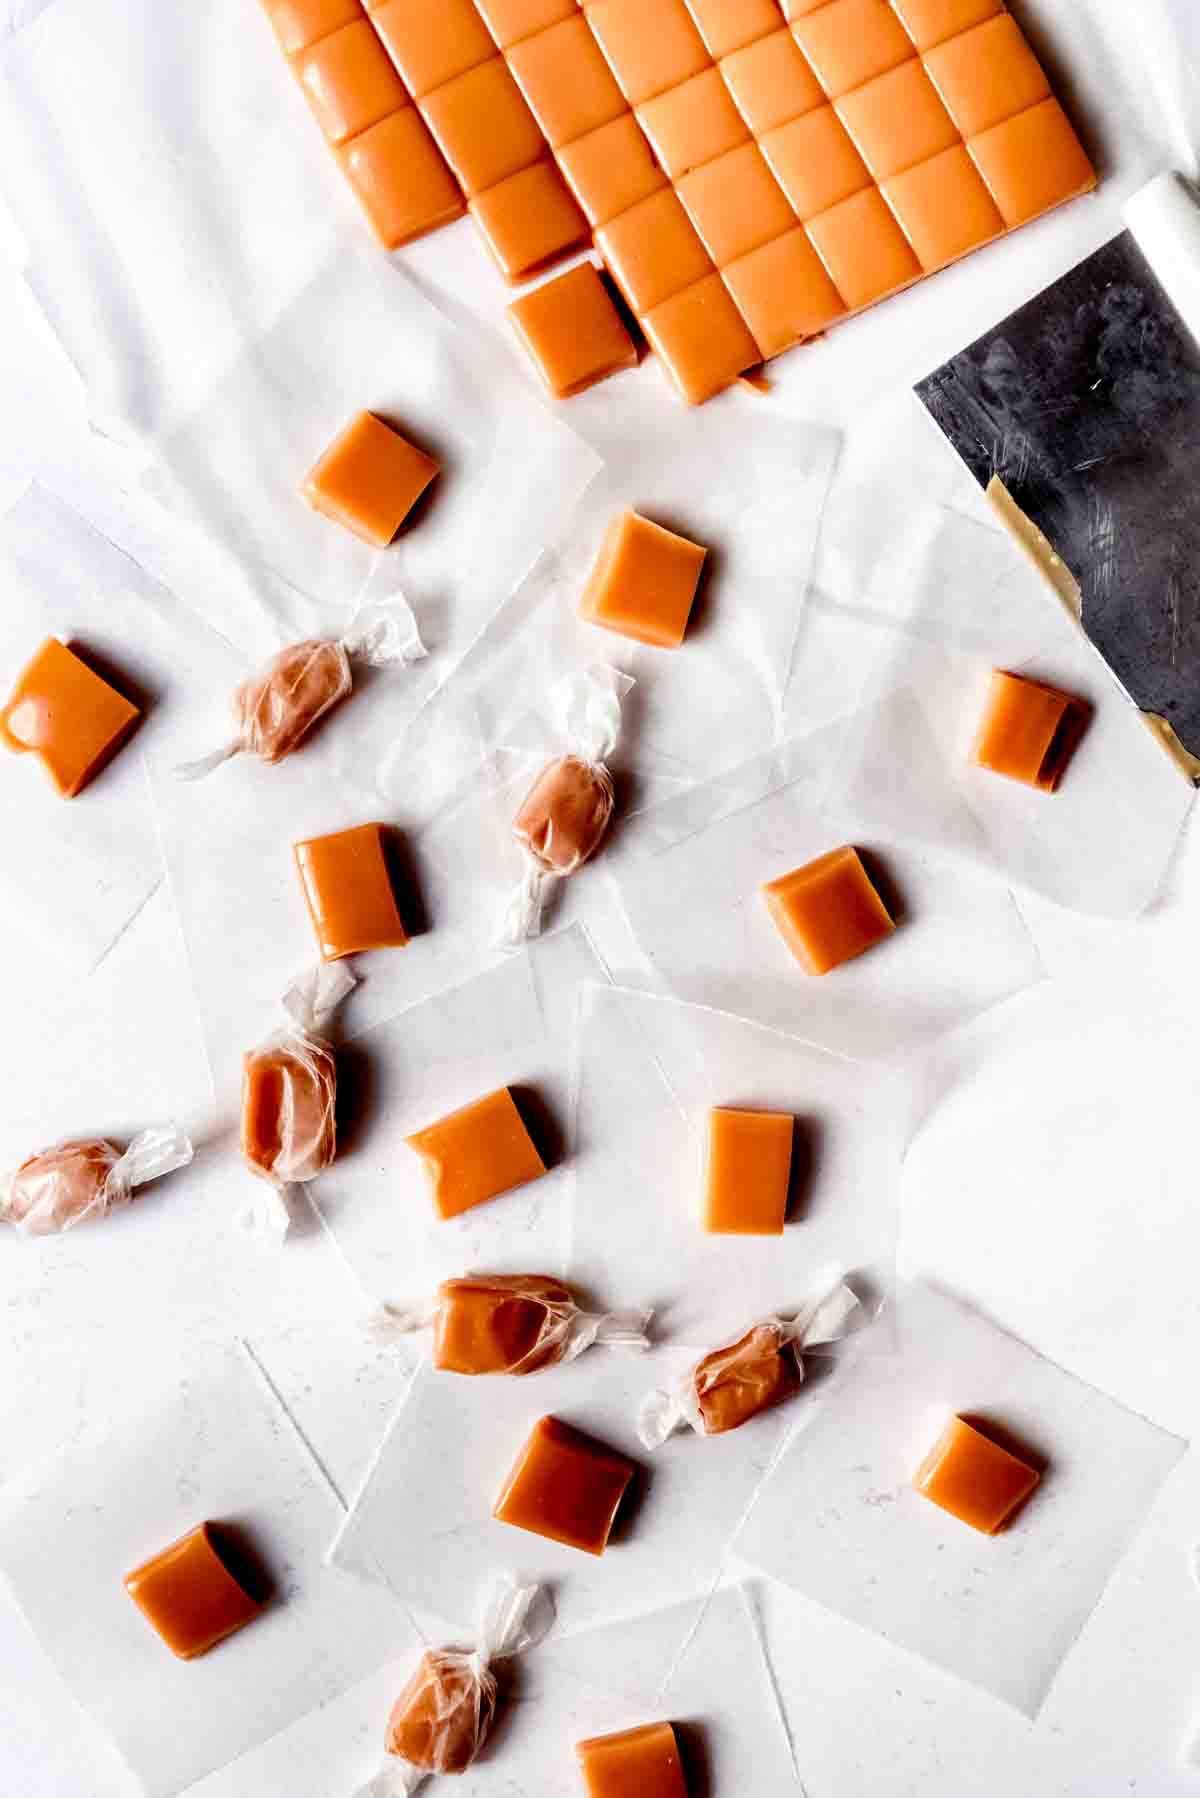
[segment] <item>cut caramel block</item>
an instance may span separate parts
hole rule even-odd
[[[504,50],[560,21],[576,16],[578,0],[474,0],[479,12],[486,22],[499,48]]]
[[[872,186],[807,222],[806,229],[838,291],[851,309],[862,309],[920,277],[922,268],[878,188]]]
[[[578,14],[516,44],[507,54],[507,62],[548,143],[554,148],[572,142],[625,114],[627,105],[582,14]]]
[[[691,405],[698,405],[732,384],[744,370],[761,364],[763,352],[756,343],[718,273],[714,273],[654,308],[640,320],[647,338],[682,397]]]
[[[124,1577],[124,1588],[173,1654],[186,1661],[199,1656],[254,1619],[263,1607],[250,1595],[226,1565],[214,1537],[214,1526],[206,1521]]]
[[[140,711],[57,638],[47,638],[18,678],[8,703],[0,712],[0,742],[16,754],[35,752],[63,797],[75,798],[119,749],[139,721]]]
[[[973,761],[979,766],[1050,793],[1056,790],[1090,716],[1085,703],[1051,685],[997,669],[991,675],[985,709],[971,753]]]
[[[804,230],[800,226],[721,269],[722,277],[765,358],[773,356],[803,340],[816,335],[845,312],[845,306]]]
[[[777,930],[801,966],[811,975],[822,975],[865,952],[895,930],[894,923],[870,879],[855,847],[843,846],[763,886],[762,894]]]
[[[410,93],[416,100],[496,55],[493,41],[472,0],[388,0],[371,8],[371,22]]]
[[[709,65],[710,57],[682,0],[588,0],[586,11],[588,21],[629,104],[635,106],[689,79]]]
[[[671,1723],[657,1723],[581,1741],[575,1747],[589,1798],[688,1798],[677,1738]]]
[[[757,145],[749,141],[690,173],[677,183],[677,191],[712,261],[721,268],[795,227],[795,214]]]
[[[532,275],[584,241],[588,235],[587,223],[553,162],[544,159],[502,181],[470,201],[470,210],[501,273],[512,284]]]
[[[727,1234],[782,1235],[786,1219],[795,1119],[789,1114],[714,1107],[709,1113],[706,1150],[704,1228],[710,1233]]]
[[[832,106],[825,105],[764,134],[759,145],[771,170],[801,220],[808,221],[871,186],[871,175]]]
[[[503,58],[494,56],[422,97],[419,106],[441,152],[469,200],[492,190],[519,172],[527,169],[546,153],[542,133]]]
[[[886,199],[925,271],[934,271],[1004,232],[1004,222],[964,146],[960,144],[892,178],[882,187]]]
[[[1096,188],[1096,173],[1059,103],[1051,98],[969,140],[968,148],[1008,227],[1015,228],[1057,205]]]
[[[1003,13],[931,50],[924,58],[925,67],[961,136],[970,138],[1046,99],[1051,92],[1044,72],[1011,14]]]
[[[408,103],[408,95],[370,22],[364,17],[311,44],[293,59],[293,68],[321,128],[330,143],[339,145]]]
[[[447,167],[418,111],[411,104],[393,113],[340,148],[336,154],[379,242],[386,250],[393,250],[459,216],[466,209],[461,190]]]
[[[535,1424],[495,1503],[493,1514],[497,1520],[596,1556],[603,1554],[620,1504],[636,1469],[630,1460],[552,1416],[544,1416]]]
[[[559,150],[556,160],[590,225],[597,230],[667,185],[667,176],[655,160],[646,137],[633,114],[629,112]]]
[[[264,0],[264,5],[282,49],[289,55],[293,55],[340,28],[363,18],[362,0]]]
[[[716,67],[709,69],[637,108],[637,119],[663,168],[674,181],[749,139],[748,129]]]
[[[639,317],[713,272],[711,261],[676,192],[665,187],[613,219],[596,234],[596,244],[626,300]]]
[[[920,62],[911,60],[840,99],[835,108],[875,180],[879,183],[960,143],[959,132]]]
[[[450,1218],[543,1175],[547,1169],[528,1132],[509,1089],[504,1087],[463,1107],[408,1137],[406,1142],[425,1161],[434,1205],[442,1219]]]
[[[886,0],[829,0],[828,4],[807,10],[801,18],[794,18],[791,30],[829,98],[833,100],[914,56],[914,48],[896,14]]]
[[[890,0],[919,52],[924,52],[947,39],[963,32],[1002,11],[1002,0]]]
[[[294,844],[293,854],[323,961],[329,962],[367,950],[406,946],[409,938],[399,913],[385,849],[384,825],[371,823]]]
[[[824,92],[789,30],[780,29],[723,59],[720,72],[741,114],[756,137],[817,108],[824,102]]]
[[[916,1472],[912,1484],[921,1495],[981,1533],[996,1534],[1039,1483],[1041,1475],[1034,1467],[991,1440],[961,1417],[952,1418]]]
[[[306,502],[322,515],[338,523],[372,547],[383,548],[390,543],[416,503],[440,471],[440,464],[405,439],[399,432],[370,412],[359,413],[336,437],[305,478],[299,490]]]
[[[688,8],[711,57],[716,61],[752,42],[778,30],[780,14],[777,0],[687,0]]]
[[[676,649],[682,642],[708,550],[630,510],[615,517],[607,527],[598,558],[580,602],[580,615],[589,622],[650,645]]]
[[[620,370],[637,366],[637,350],[610,295],[593,263],[584,263],[530,292],[509,306],[507,314],[549,391],[560,399],[574,395]]]

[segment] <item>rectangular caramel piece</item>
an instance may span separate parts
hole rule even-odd
[[[75,798],[114,755],[134,729],[141,715],[139,710],[59,639],[47,638],[18,677],[8,704],[0,711],[0,743],[15,753],[35,752],[63,798]]]
[[[580,1741],[575,1748],[589,1798],[687,1798],[687,1789],[676,1733],[671,1723],[656,1723]]]
[[[1034,1467],[988,1437],[959,1415],[951,1419],[913,1478],[915,1490],[947,1512],[982,1533],[996,1535],[1039,1483],[1041,1475]]]
[[[507,1086],[463,1107],[405,1139],[425,1162],[435,1207],[442,1218],[450,1218],[543,1175],[547,1170]]]
[[[704,1229],[712,1234],[781,1235],[785,1227],[795,1122],[791,1114],[725,1108],[712,1108],[708,1120],[705,1175]]]
[[[371,412],[359,413],[328,447],[303,481],[300,493],[312,508],[345,528],[375,549],[389,545],[419,498],[440,472],[440,464],[408,441],[398,431]]]
[[[1080,700],[1048,684],[996,669],[990,678],[985,708],[972,750],[972,760],[981,767],[1049,793],[1055,792],[1089,719],[1089,708]]]
[[[222,1559],[213,1525],[205,1522],[124,1577],[125,1590],[174,1655],[183,1660],[195,1659],[253,1620],[262,1608],[259,1601],[247,1592]]]
[[[682,643],[708,550],[630,510],[617,515],[607,528],[595,566],[580,601],[580,615],[590,623],[655,647],[676,648]]]
[[[637,367],[637,349],[599,273],[588,261],[514,301],[507,313],[540,376],[556,399],[567,399],[622,369]]]
[[[764,885],[762,892],[770,914],[786,944],[808,974],[823,975],[866,951],[891,933],[895,927],[855,848],[846,845]]]
[[[294,857],[322,959],[328,962],[369,950],[406,946],[409,938],[400,915],[388,863],[383,825],[372,823],[294,844]]]
[[[628,1459],[552,1416],[544,1416],[534,1426],[496,1501],[493,1516],[500,1521],[599,1557],[604,1552],[619,1506],[636,1468]]]

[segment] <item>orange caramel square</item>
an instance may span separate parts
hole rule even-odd
[[[818,333],[847,310],[807,235],[802,227],[798,227],[721,269],[722,277],[765,358],[773,356]]]
[[[510,305],[507,312],[520,338],[549,390],[557,397],[567,399],[619,370],[637,366],[637,350],[597,269],[589,261],[549,281]]]
[[[754,41],[779,29],[780,14],[777,0],[686,0],[687,6],[711,57],[716,61]]]
[[[322,515],[338,523],[372,547],[384,548],[391,542],[416,503],[440,471],[440,464],[407,441],[399,432],[370,412],[358,414],[329,446],[305,478],[300,490],[306,502]]]
[[[402,107],[340,148],[336,153],[343,171],[356,194],[381,245],[390,251],[460,215],[466,209],[462,194],[415,107]]]
[[[212,1525],[205,1522],[125,1576],[123,1583],[127,1592],[172,1653],[182,1660],[195,1659],[253,1620],[263,1608],[230,1571],[220,1553]]]
[[[835,109],[876,181],[881,181],[960,143],[959,132],[920,62],[912,59],[841,98]]]
[[[884,184],[882,191],[924,269],[931,273],[1004,232],[1004,223],[965,147],[960,144],[892,178]]]
[[[596,36],[628,102],[636,106],[701,72],[711,60],[683,0],[590,0],[586,8],[587,21]]]
[[[630,510],[617,515],[607,527],[596,563],[580,601],[580,615],[589,622],[656,647],[675,648],[682,642],[707,553],[704,548]]]
[[[814,109],[824,103],[824,92],[790,32],[782,28],[723,59],[720,72],[746,123],[757,137]]]
[[[478,10],[487,24],[498,47],[504,50],[562,20],[576,16],[579,0],[475,0]]]
[[[0,742],[15,753],[36,753],[63,798],[73,798],[79,794],[119,749],[139,721],[140,711],[68,647],[54,637],[46,639],[18,677],[7,705],[0,712]]]
[[[1040,1473],[1034,1467],[995,1442],[958,1415],[951,1419],[913,1477],[913,1487],[924,1497],[979,1532],[995,1535],[1040,1482]]]
[[[851,309],[863,308],[917,278],[922,273],[918,260],[878,189],[873,186],[806,222],[806,227],[822,261],[846,303]]]
[[[587,239],[588,225],[554,163],[544,159],[513,175],[470,201],[469,208],[503,277],[512,284],[533,275]]]
[[[667,185],[667,177],[657,163],[636,117],[628,111],[616,120],[557,150],[558,165],[591,226],[595,231]]]
[[[712,260],[720,268],[795,227],[796,215],[755,142],[749,142],[694,171],[676,184],[679,196]]]
[[[647,338],[680,394],[690,405],[700,404],[733,383],[745,370],[758,366],[763,356],[718,273],[711,276],[660,304],[640,321]]]
[[[963,138],[972,137],[1044,100],[1051,92],[1044,72],[1011,14],[1003,13],[940,45],[925,56],[925,67]]]
[[[264,5],[282,49],[291,56],[344,26],[364,17],[361,0],[264,0]]]
[[[326,139],[336,145],[361,132],[408,102],[408,95],[370,22],[364,16],[319,40],[294,56],[293,67]]]
[[[1013,228],[1068,200],[1095,188],[1097,174],[1058,102],[1053,97],[969,140],[968,148],[1008,227]]]
[[[764,885],[761,891],[776,928],[801,967],[810,975],[821,976],[865,952],[890,934],[896,928],[855,847],[845,845]]]
[[[495,56],[424,96],[419,105],[442,153],[469,200],[535,163],[546,152],[542,133],[503,59]]]
[[[656,1723],[581,1741],[575,1747],[589,1798],[689,1798],[678,1743],[671,1723]]]
[[[871,185],[871,177],[846,130],[831,105],[825,105],[763,135],[759,144],[770,168],[800,220],[808,221]]]
[[[544,1416],[535,1424],[505,1482],[492,1513],[497,1520],[599,1557],[604,1552],[620,1504],[635,1471],[632,1461],[552,1416]]]
[[[596,243],[628,303],[639,317],[711,273],[713,267],[706,250],[675,191],[665,187],[617,217],[597,232]]]
[[[790,1114],[714,1107],[708,1117],[705,1175],[704,1230],[713,1234],[782,1235],[786,1219],[795,1121]]]
[[[507,53],[507,63],[548,143],[554,148],[574,141],[626,113],[626,102],[582,13],[522,41]]]
[[[887,0],[830,0],[815,11],[809,10],[790,27],[828,97],[833,100],[916,55],[913,45]]]
[[[472,0],[387,0],[371,10],[371,21],[410,93],[416,100],[496,55],[493,41]]]
[[[639,107],[636,116],[661,165],[674,180],[747,140],[750,134],[718,70],[712,67]]]
[[[924,52],[947,39],[966,31],[1003,10],[1002,0],[890,0],[918,50]]]
[[[384,826],[374,823],[295,843],[293,853],[323,961],[329,962],[367,950],[406,946],[409,939],[400,916],[385,847]]]
[[[1050,793],[1056,790],[1087,723],[1090,710],[1084,702],[1050,685],[1005,671],[992,671],[984,711],[970,757],[979,766]]]
[[[409,1146],[423,1159],[429,1179],[432,1199],[439,1216],[446,1220],[543,1175],[547,1170],[508,1088],[504,1087],[465,1106],[406,1138]]]

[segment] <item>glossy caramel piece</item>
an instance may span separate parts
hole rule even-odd
[[[924,58],[925,68],[962,137],[970,138],[1046,99],[1051,92],[1044,72],[1012,15],[1004,12],[932,49]]]
[[[470,210],[502,275],[512,284],[533,275],[588,238],[588,225],[553,161],[543,160],[515,174],[470,201]]]
[[[776,355],[795,344],[819,334],[847,310],[804,230],[798,227],[721,269],[722,278],[765,358]]]
[[[778,29],[780,14],[777,0],[686,0],[688,8],[711,57],[716,61],[752,42],[768,35]]]
[[[477,1670],[470,1656],[445,1650],[427,1650],[390,1711],[385,1740],[386,1753],[433,1774],[459,1774],[469,1769],[493,1722],[497,1692],[495,1678],[485,1669]]]
[[[970,755],[975,764],[1048,793],[1055,792],[1086,725],[1089,710],[1083,702],[1051,685],[1009,672],[994,670],[990,678],[985,708]]]
[[[6,706],[0,712],[0,740],[13,753],[36,753],[63,798],[77,796],[115,754],[137,724],[141,712],[57,638],[47,638],[19,676]]]
[[[880,182],[961,143],[958,131],[921,62],[912,60],[837,100],[836,110],[876,182]]]
[[[498,47],[504,50],[562,20],[576,16],[578,0],[475,0],[478,10],[487,24]]]
[[[587,0],[586,17],[629,104],[635,106],[689,79],[709,65],[710,57],[683,0]]]
[[[588,261],[543,284],[509,306],[508,316],[549,391],[557,398],[568,398],[619,371],[637,366],[637,350],[610,294],[594,265]]]
[[[811,975],[822,975],[860,955],[890,934],[895,927],[855,848],[846,845],[764,885],[761,891],[776,928],[800,965]]]
[[[124,1588],[173,1654],[184,1661],[198,1657],[253,1620],[263,1607],[248,1593],[225,1564],[214,1537],[214,1527],[206,1521],[124,1577]]]
[[[513,837],[542,871],[562,878],[575,872],[599,847],[611,820],[614,804],[614,787],[607,767],[568,755],[549,763],[538,776],[518,810],[513,825]]]
[[[925,271],[933,272],[1001,234],[1006,227],[966,148],[960,144],[884,183],[884,196]]]
[[[913,1486],[921,1495],[981,1533],[996,1534],[1039,1483],[1041,1475],[1034,1467],[991,1440],[961,1417],[952,1418],[914,1475]]]
[[[390,543],[418,500],[440,471],[440,463],[407,441],[399,432],[369,411],[358,414],[333,441],[307,475],[300,490],[307,503],[324,516],[340,524],[372,547],[383,548]]]
[[[825,105],[763,135],[759,145],[771,170],[800,220],[808,221],[870,186],[871,176],[832,106]]]
[[[265,8],[283,50],[291,56],[346,25],[363,18],[364,10],[360,0],[264,0]]]
[[[407,946],[409,939],[399,911],[388,862],[383,825],[372,823],[296,843],[292,850],[323,961],[330,962],[363,951]]]
[[[720,268],[795,227],[796,216],[757,145],[750,141],[689,174],[677,183],[677,191],[712,261]]]
[[[497,1520],[599,1557],[604,1551],[621,1502],[635,1471],[632,1461],[552,1416],[544,1416],[535,1424],[495,1503],[493,1514]]]
[[[749,131],[717,68],[709,69],[637,108],[637,119],[662,166],[674,181],[749,139]]]
[[[627,113],[561,149],[557,153],[557,162],[573,194],[593,229],[603,226],[668,184],[666,175],[655,159],[648,141],[633,113]]]
[[[536,163],[546,153],[542,134],[503,58],[495,56],[421,98],[420,109],[444,157],[469,200],[496,187],[510,177]]]
[[[641,317],[666,300],[709,275],[713,265],[677,194],[670,188],[662,188],[615,218],[596,233],[596,242],[609,269],[633,311]]]
[[[835,99],[916,55],[914,47],[888,0],[832,0],[792,22],[792,32],[829,99]]]
[[[407,1144],[424,1160],[434,1206],[441,1218],[449,1219],[543,1175],[547,1170],[508,1088],[504,1086],[406,1137]]]
[[[726,57],[721,64],[720,73],[744,120],[757,137],[824,104],[824,92],[790,32],[782,28]]]
[[[120,1154],[116,1145],[104,1139],[76,1139],[25,1159],[12,1177],[2,1212],[4,1220],[18,1226],[36,1220],[39,1235],[65,1230],[91,1210],[103,1205],[108,1177]]]
[[[522,41],[507,53],[506,61],[546,139],[553,149],[573,141],[620,117],[628,108],[582,12]]]
[[[734,1343],[709,1353],[697,1364],[692,1377],[703,1433],[710,1436],[736,1429],[761,1412],[790,1397],[802,1383],[794,1348],[778,1323],[771,1321],[756,1325]]]
[[[954,35],[968,31],[974,26],[1003,11],[1002,0],[890,0],[918,51],[924,52]]]
[[[329,142],[337,146],[407,104],[408,95],[370,22],[364,16],[310,45],[293,58],[293,68],[321,128]]]
[[[607,527],[596,563],[580,601],[580,615],[588,622],[656,647],[677,648],[682,642],[708,550],[632,511],[617,514]]]
[[[341,169],[353,188],[380,245],[391,251],[451,221],[466,211],[463,196],[415,106],[404,106],[336,151]]]
[[[1015,228],[1060,204],[1096,188],[1096,172],[1058,102],[1051,98],[969,140],[968,150],[1009,228]]]
[[[851,310],[865,308],[919,278],[922,268],[878,188],[873,186],[806,222],[806,229],[836,287]]]
[[[589,1798],[687,1798],[687,1787],[675,1731],[670,1723],[657,1723],[581,1741],[575,1747]]]
[[[302,1034],[247,1053],[243,1059],[240,1134],[241,1154],[252,1171],[280,1186],[309,1181],[334,1162],[336,1151],[336,1063],[332,1049],[324,1041]]]
[[[263,672],[240,684],[234,694],[235,737],[240,746],[273,765],[294,751],[318,720],[351,691],[352,679],[345,648],[330,639],[310,639],[283,648]]]
[[[468,1376],[507,1375],[525,1376],[560,1361],[567,1340],[560,1335],[547,1337],[552,1308],[573,1304],[571,1291],[558,1280],[538,1275],[493,1275],[446,1280],[439,1288],[433,1331],[432,1363],[440,1370]]]
[[[704,1229],[715,1234],[782,1235],[786,1221],[795,1119],[790,1114],[715,1107],[709,1112],[706,1147]]]
[[[471,0],[386,0],[372,7],[371,21],[410,94],[416,100],[496,55],[493,39]]]
[[[759,365],[764,353],[752,336],[719,274],[715,273],[654,308],[641,321],[645,334],[675,387],[689,405],[698,405],[734,383],[744,371]]]

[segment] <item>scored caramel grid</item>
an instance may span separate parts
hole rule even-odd
[[[738,375],[1096,185],[1094,171],[1017,24],[999,0],[594,0],[367,0],[263,0],[310,102],[380,238],[390,249],[470,209],[506,279],[520,282],[594,237],[603,260],[685,398],[698,402],[732,383]]]

